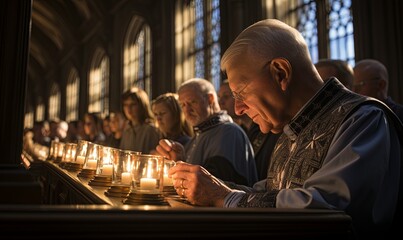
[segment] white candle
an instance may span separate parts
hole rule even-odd
[[[90,169],[96,169],[97,165],[97,160],[88,160],[87,164],[87,168]]]
[[[166,186],[173,186],[173,184],[172,177],[171,179],[168,175],[164,175],[163,178],[163,185]]]
[[[111,164],[107,165],[104,165],[102,168],[102,175],[112,175],[113,169],[113,165],[109,165]]]
[[[58,157],[62,157],[64,152],[64,147],[62,147],[58,149],[58,154],[57,155]]]
[[[157,184],[156,179],[152,178],[141,178],[140,181],[140,189],[145,190],[152,190],[156,189]]]
[[[128,172],[124,172],[122,173],[121,182],[124,184],[130,184],[131,182],[131,174]]]
[[[76,163],[81,164],[83,164],[85,160],[85,157],[83,156],[77,156],[76,159]]]

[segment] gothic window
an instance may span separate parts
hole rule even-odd
[[[89,83],[88,90],[89,98],[88,112],[92,113],[95,112],[99,113],[103,116],[107,115],[109,112],[109,59],[106,55],[103,49],[97,49],[94,55],[89,75]]]
[[[37,121],[41,121],[45,120],[45,107],[43,101],[41,97],[38,97],[36,109],[35,114],[36,112],[35,120]]]
[[[78,115],[79,95],[79,78],[78,73],[76,69],[72,69],[70,72],[67,82],[66,95],[66,121],[78,120]]]
[[[221,32],[220,19],[219,0],[190,0],[185,2],[178,1],[176,8],[176,27],[175,31],[176,39],[176,85],[180,85],[184,81],[190,78],[195,77],[204,78],[211,81],[218,90],[220,82],[220,61],[221,55],[220,36]]]
[[[124,46],[123,60],[124,64],[123,69],[123,92],[135,86],[139,87],[147,92],[149,96],[152,96],[151,91],[151,37],[150,30],[149,26],[144,23],[142,19],[135,15],[130,23],[125,37]]]
[[[60,118],[60,109],[61,95],[59,87],[57,83],[53,83],[50,94],[49,103],[49,119],[54,120],[59,120]]]
[[[350,65],[354,66],[355,59],[354,48],[354,35],[352,17],[352,11],[351,0],[265,0],[267,18],[276,18],[285,22],[299,30],[304,37],[308,45],[312,60],[315,64],[320,58],[326,58],[346,60]]]

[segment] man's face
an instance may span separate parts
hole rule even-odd
[[[272,76],[270,69],[270,62],[264,63],[255,63],[251,62],[244,64],[240,64],[232,66],[228,66],[226,70],[230,88],[241,98],[235,99],[235,113],[238,115],[247,114],[253,121],[259,125],[260,129],[263,133],[273,132],[278,133],[282,131],[284,126],[287,122],[285,120],[287,98],[278,82],[276,82]]]
[[[226,110],[229,115],[234,118],[235,117],[237,117],[234,110],[235,100],[232,96],[231,90],[228,84],[222,84],[218,92],[219,103],[222,110]]]
[[[380,78],[379,78],[366,69],[362,67],[358,67],[354,69],[354,74],[353,91],[359,94],[376,98],[380,99],[379,98],[381,97],[380,93],[382,90],[379,84]]]
[[[186,120],[191,126],[195,126],[199,124],[205,120],[210,116],[208,111],[209,107],[208,96],[201,93],[197,91],[190,87],[184,87],[178,92],[179,100],[180,105],[184,113]]]

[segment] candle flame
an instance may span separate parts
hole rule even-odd
[[[131,172],[131,160],[128,158],[126,161],[126,170],[127,172]]]
[[[152,178],[153,171],[152,169],[153,165],[153,161],[151,160],[149,160],[147,166],[147,178]]]

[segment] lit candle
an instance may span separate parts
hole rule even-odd
[[[113,169],[113,165],[107,164],[109,165],[104,165],[102,168],[102,175],[112,175]]]
[[[140,181],[140,189],[145,190],[152,190],[156,189],[157,184],[156,179],[152,178],[141,178]]]
[[[59,146],[58,152],[57,156],[60,157],[62,157],[64,152],[64,146]]]
[[[131,174],[128,172],[124,172],[122,173],[121,182],[124,184],[130,184],[131,182]]]
[[[87,164],[87,168],[90,169],[96,169],[97,165],[97,160],[95,160],[91,159],[93,160],[88,160]]]
[[[173,186],[173,182],[171,177],[170,177],[166,174],[164,174],[163,179],[163,185],[166,186]]]
[[[85,157],[83,156],[77,156],[76,161],[76,163],[81,164],[83,164],[85,160]]]

